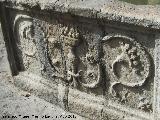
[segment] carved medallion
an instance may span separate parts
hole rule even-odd
[[[107,72],[109,73],[109,75],[111,82],[110,93],[115,96],[116,92],[114,89],[115,86],[119,84],[130,87],[135,87],[142,86],[145,82],[148,77],[149,77],[150,73],[150,66],[151,68],[150,60],[148,54],[144,48],[136,41],[133,39],[126,36],[118,35],[109,35],[103,38],[104,45],[103,47],[105,55],[104,55]]]

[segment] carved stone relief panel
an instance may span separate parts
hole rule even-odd
[[[35,26],[36,30],[35,30],[37,38],[35,39],[39,40],[38,45],[39,51],[44,51],[38,54],[41,56],[41,65],[42,63],[45,69],[42,71],[49,76],[51,79],[57,80],[64,81],[74,87],[77,87],[78,82],[77,80],[79,77],[79,73],[77,73],[76,68],[77,62],[77,58],[75,54],[75,47],[79,45],[80,37],[78,30],[74,25],[68,24],[62,24],[53,19],[52,18],[52,21],[45,20],[47,21],[43,21],[36,19],[34,19]]]
[[[104,35],[101,28],[95,23],[94,26],[90,23],[86,24],[87,23],[80,24],[76,22],[64,20],[63,22],[55,17],[56,18],[49,19],[49,17],[41,18],[43,16],[38,16],[35,18],[31,18],[25,15],[16,15],[15,20],[14,29],[15,37],[19,39],[16,40],[19,61],[20,59],[19,65],[21,69],[40,74],[48,79],[50,79],[57,83],[61,82],[65,83],[71,87],[90,94],[105,96],[107,105],[111,100],[110,104],[115,103],[120,105],[138,109],[147,112],[152,112],[153,92],[153,77],[154,71],[150,70],[155,68],[152,61],[153,55],[153,49],[145,46],[149,41],[143,42],[146,40],[138,40],[144,37],[138,37],[139,39],[134,39],[128,36],[130,35],[116,34],[109,34],[105,36]],[[119,32],[112,30],[106,32],[110,33],[120,33]]]
[[[87,27],[78,24],[74,24],[69,22],[60,22],[55,18],[54,17],[51,21],[48,19],[45,21],[34,19],[35,27],[35,34],[39,51],[44,51],[40,53],[39,52],[41,63],[46,68],[42,71],[46,74],[52,79],[58,79],[66,82],[70,84],[70,86],[78,89],[82,91],[91,92],[101,94],[103,93],[102,88],[100,85],[102,80],[102,75],[100,62],[99,57],[99,50],[101,35],[102,33],[97,30],[92,28],[92,27],[87,28]],[[102,89],[100,90],[94,90],[98,88]]]
[[[39,74],[38,69],[40,68],[39,57],[38,59],[38,54],[36,46],[36,42],[33,36],[34,36],[34,29],[33,25],[32,18],[26,15],[18,14],[15,16],[13,30],[14,31],[14,35],[16,42],[16,48],[15,53],[16,51],[17,56],[16,60],[18,69],[21,71],[22,71],[26,70],[34,73]]]
[[[152,90],[153,89],[149,88],[151,90],[146,90],[145,87],[147,87],[148,83],[149,80],[153,80],[154,79],[149,79],[151,76],[152,71],[151,70],[152,65],[149,52],[138,42],[134,39],[127,36],[122,35],[118,34],[110,34],[103,38],[104,62],[104,63],[106,67],[106,73],[108,74],[108,78],[105,79],[110,81],[109,82],[109,87],[108,92],[111,97],[110,98],[111,101],[116,101],[121,104],[125,104],[134,108],[140,109],[147,112],[152,112],[152,104],[153,100],[152,96],[148,91]]]

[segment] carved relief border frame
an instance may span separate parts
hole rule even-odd
[[[16,75],[17,75],[18,72],[15,60],[14,52],[13,50],[14,48],[12,46],[14,42],[13,43],[13,39],[12,37],[13,33],[11,32],[11,28],[10,24],[9,19],[10,16],[7,15],[8,11],[8,9],[5,5],[1,4],[0,5],[0,12],[3,17],[0,17],[0,20],[2,24],[2,29],[4,36],[4,38],[6,46],[8,56],[8,60],[10,65],[11,73],[9,74]]]
[[[154,103],[153,108],[154,120],[159,120],[160,118],[160,34],[157,34],[155,40],[155,51],[154,55],[155,55],[154,59],[155,65],[155,70],[154,85]]]

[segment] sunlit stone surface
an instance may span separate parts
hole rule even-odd
[[[27,95],[34,95],[46,101],[61,107],[64,110],[78,114],[88,119],[99,120],[159,120],[160,118],[160,95],[159,91],[160,85],[160,54],[160,33],[159,35],[160,23],[159,19],[160,13],[160,6],[135,5],[115,0],[76,0],[58,0],[44,0],[30,1],[22,0],[15,1],[9,0],[0,0],[0,6],[1,22],[2,26],[0,34],[0,39],[5,41],[3,44],[2,57],[0,59],[2,67],[0,69],[1,72],[3,68],[10,78],[10,84],[20,90],[27,92]],[[150,2],[139,4],[151,4]],[[4,62],[6,67],[2,66]]]
[[[134,4],[139,5],[153,5],[160,4],[160,0],[119,0],[122,1]]]

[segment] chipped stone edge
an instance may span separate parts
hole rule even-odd
[[[21,72],[19,75],[14,77],[14,84],[17,88],[32,94],[39,97],[64,109],[64,110],[78,114],[86,118],[95,120],[100,119],[106,119],[106,117],[110,119],[113,117],[113,119],[115,118],[118,120],[124,119],[125,120],[150,120],[154,117],[150,114],[146,113],[135,110],[132,109],[127,107],[127,108],[118,104],[114,103],[110,101],[106,101],[105,98],[91,95],[74,89],[59,83],[60,84],[55,84],[50,82],[50,81],[45,79],[38,76],[32,75],[31,73],[25,72]],[[108,105],[106,105],[106,102],[108,102]],[[45,90],[47,92],[44,92],[44,88]]]
[[[142,6],[134,5],[122,2],[120,2],[116,0],[98,0],[100,1],[92,0],[78,0],[74,2],[73,0],[67,0],[69,1],[63,0],[51,0],[53,1],[45,0],[47,1],[41,0],[0,0],[0,4],[13,8],[27,10],[29,11],[34,10],[50,11],[55,12],[59,12],[65,14],[65,13],[78,16],[90,18],[106,20],[136,25],[137,26],[141,26],[152,29],[160,29],[160,16],[160,12],[157,12],[160,10],[160,6],[150,6],[152,5]],[[114,8],[118,7],[117,8],[121,7],[121,9],[117,10]],[[156,12],[155,14],[153,13]]]
[[[154,58],[155,64],[155,71],[154,86],[154,101],[153,108],[154,108],[153,110],[154,120],[159,120],[160,118],[160,73],[159,75],[160,69],[160,34],[158,34],[156,35],[155,44],[155,49],[154,54],[155,54]]]
[[[57,12],[58,12],[74,14],[74,15],[86,17],[93,18],[102,19],[103,17],[103,19],[116,21],[123,22],[121,19],[126,16],[121,16],[115,15],[115,17],[113,13],[113,15],[109,13],[104,13],[92,10],[89,8],[90,9],[84,8],[86,9],[76,8],[67,8],[63,7],[67,10],[62,11],[60,10],[61,6],[55,4],[54,7],[54,9],[49,9]],[[137,25],[139,25],[145,27],[151,28],[158,29],[160,28],[160,22],[158,21],[156,25],[154,22],[146,19],[146,22],[145,20],[141,21],[137,18],[134,19],[126,17],[127,18],[123,19],[125,22],[126,23]],[[34,6],[33,7],[29,6],[25,7],[27,6],[24,6],[28,4],[23,5],[25,4],[15,4],[14,7],[20,7],[25,9],[28,8],[28,9],[31,8],[36,9],[37,4]],[[7,0],[9,1],[2,1],[6,4],[4,5],[7,5],[12,4],[8,2],[12,0]],[[82,13],[84,12],[87,11],[91,13],[92,13],[87,16],[84,14]],[[155,103],[159,104],[158,98],[157,100],[156,98]],[[68,106],[70,103],[71,102],[75,102],[73,101],[68,101]],[[85,107],[85,102],[83,102],[84,103],[83,105],[84,110],[86,106]],[[70,94],[72,97],[73,92],[69,92],[71,93],[67,93]],[[105,108],[105,109],[114,110],[114,109],[109,108]],[[42,9],[41,7],[41,10],[48,10],[44,8]],[[156,62],[157,61],[160,60],[155,58]],[[155,93],[155,95],[159,94],[160,93]],[[70,100],[74,100],[69,98],[68,98]],[[105,16],[100,16],[100,15],[104,15]],[[157,82],[157,80],[154,81]],[[158,108],[157,108],[158,110],[160,109]],[[23,0],[18,0],[21,1]],[[79,12],[74,12],[77,11]],[[158,70],[157,72],[159,72]],[[95,102],[94,104],[96,104]],[[94,107],[93,109],[95,109]],[[6,2],[8,3],[5,3]],[[127,21],[128,20],[130,21]],[[156,111],[155,112],[156,114]]]

